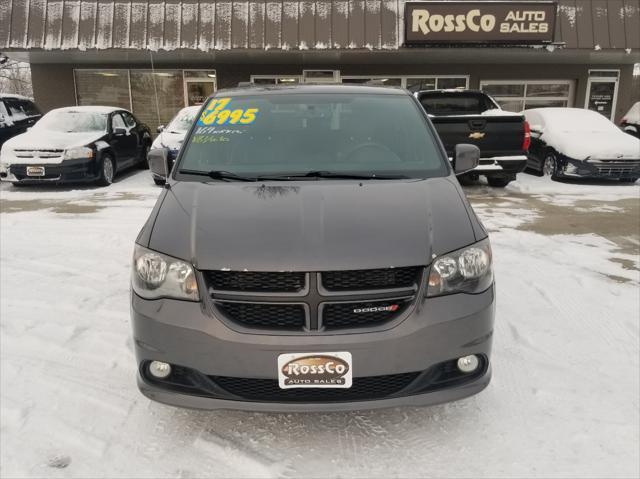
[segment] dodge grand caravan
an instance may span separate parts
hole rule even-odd
[[[136,241],[133,261],[131,307],[140,391],[153,400],[184,407],[290,411],[323,411],[433,404],[475,395],[489,384],[495,293],[488,236],[454,177],[478,165],[479,151],[474,145],[457,145],[452,165],[421,105],[407,91],[374,87],[308,86],[253,88],[220,91],[206,102],[188,134],[170,173],[167,150],[153,149],[149,155],[151,170],[169,179]]]

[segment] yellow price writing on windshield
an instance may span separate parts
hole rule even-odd
[[[216,99],[212,99],[203,112],[198,122],[200,126],[220,125],[231,124],[250,124],[254,122],[259,110],[258,108],[240,109],[235,109],[227,108],[231,100],[230,98],[220,98]]]

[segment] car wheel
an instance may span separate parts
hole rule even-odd
[[[498,177],[487,177],[488,184],[493,187],[497,187],[501,188],[506,187],[509,183],[515,179],[515,178],[508,177],[510,178]]]
[[[542,170],[543,176],[547,176],[554,180],[558,178],[557,170],[558,172],[557,163],[557,159],[553,153],[548,153],[544,161]]]
[[[621,177],[620,182],[627,183],[634,183],[639,179],[634,177],[632,178],[622,178]]]
[[[115,164],[113,158],[109,156],[104,156],[101,163],[100,172],[100,177],[97,183],[101,186],[108,186],[113,183],[113,181],[115,174]]]
[[[139,164],[140,169],[141,169],[145,170],[149,168],[148,158],[148,154],[150,150],[150,146],[151,145],[147,144],[143,147],[141,154],[141,158]]]
[[[159,186],[163,186],[166,182],[166,180],[162,178],[156,178],[154,177],[153,179],[155,184]]]

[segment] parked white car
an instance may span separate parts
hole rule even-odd
[[[171,166],[177,156],[184,140],[186,134],[193,123],[201,107],[202,106],[191,106],[180,109],[166,127],[162,126],[158,127],[159,134],[154,141],[152,145],[152,149],[167,148]],[[153,174],[154,182],[159,185],[165,184],[165,177]]]
[[[636,137],[636,138],[640,138],[640,102],[636,102],[629,110],[624,116],[621,120],[620,124],[622,129],[627,133]]]
[[[554,179],[566,177],[581,178],[612,178],[627,182],[635,182],[640,176],[640,140],[625,133],[612,122],[602,115],[590,110],[575,108],[539,108],[524,111],[525,118],[529,122],[531,130],[531,143],[528,156],[528,167]]]

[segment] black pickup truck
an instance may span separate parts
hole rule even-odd
[[[480,91],[468,90],[435,90],[414,93],[430,117],[450,158],[452,158],[456,144],[469,143],[478,146],[482,152],[479,166],[464,176],[470,179],[476,179],[483,174],[491,186],[503,187],[516,178],[516,174],[524,170],[527,162],[526,154],[530,141],[530,129],[523,115],[504,111],[489,95]]]

